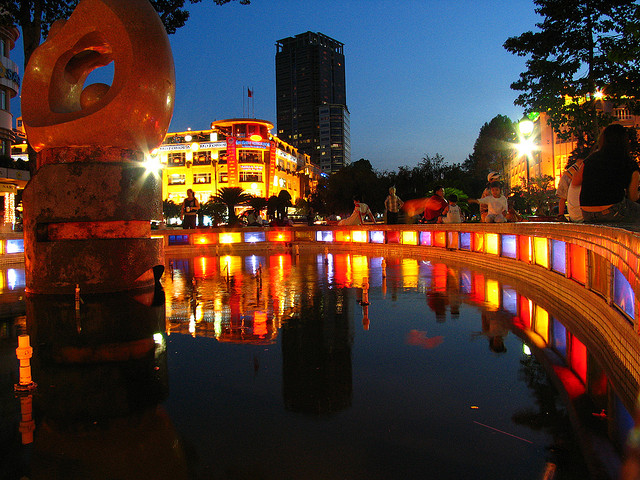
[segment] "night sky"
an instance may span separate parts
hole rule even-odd
[[[524,69],[524,59],[510,54],[501,46],[507,38],[533,29],[542,18],[535,14],[533,0],[489,0],[485,2],[418,0],[311,0],[303,2],[291,0],[253,0],[248,7],[234,3],[217,6],[206,0],[190,7],[191,16],[186,26],[170,37],[176,69],[177,88],[175,109],[170,131],[208,129],[212,121],[249,115],[275,123],[275,42],[307,31],[320,32],[344,43],[347,89],[347,105],[351,114],[352,161],[366,157],[377,170],[394,170],[403,165],[413,167],[426,155],[440,154],[450,163],[463,162],[472,151],[481,126],[500,113],[516,121],[524,112],[512,104],[518,93],[509,88]],[[22,72],[22,45],[20,41],[11,54]],[[12,113],[19,116],[19,101],[16,97],[12,102]],[[255,92],[251,104],[247,98],[247,87]]]

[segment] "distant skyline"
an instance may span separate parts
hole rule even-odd
[[[522,109],[512,104],[518,93],[509,88],[524,69],[524,59],[510,54],[501,46],[507,38],[534,29],[541,18],[535,14],[533,0],[503,0],[447,2],[434,0],[311,0],[307,2],[264,0],[253,0],[247,7],[234,2],[219,7],[206,0],[188,7],[192,15],[186,25],[170,36],[176,71],[176,103],[169,131],[209,129],[212,121],[249,115],[273,123],[276,135],[275,94],[275,41],[307,31],[319,32],[344,43],[348,107],[351,115],[351,160],[368,159],[376,170],[395,170],[400,166],[414,167],[425,155],[441,154],[448,163],[462,163],[472,151],[481,126],[500,113],[516,121],[522,116]],[[22,42],[10,53],[22,71]],[[16,97],[12,102],[12,113],[19,116],[19,101]],[[247,87],[253,91],[252,108],[248,108]]]

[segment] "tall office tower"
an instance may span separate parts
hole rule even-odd
[[[351,163],[349,115],[346,102],[345,64],[342,43],[320,33],[308,32],[276,41],[276,89],[277,127],[278,137],[311,156],[311,161],[319,166],[323,173],[332,173]]]

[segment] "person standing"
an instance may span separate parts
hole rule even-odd
[[[629,138],[626,128],[619,124],[611,124],[604,129],[599,140],[599,148],[585,159],[582,168],[575,173],[572,180],[572,185],[581,185],[580,198],[580,205],[585,223],[640,223],[640,206],[637,202],[639,197],[640,171],[638,165],[630,155]]]
[[[196,219],[200,205],[192,189],[187,189],[187,198],[183,202],[181,211],[182,229],[196,229]]]
[[[389,194],[385,200],[384,204],[386,212],[387,220],[387,224],[397,224],[399,211],[402,207],[404,203],[396,194],[396,190],[393,186],[389,188]]]

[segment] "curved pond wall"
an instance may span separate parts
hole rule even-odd
[[[493,271],[509,278],[515,286],[540,298],[548,298],[551,310],[563,311],[570,309],[569,318],[576,318],[572,329],[607,368],[609,375],[620,390],[618,394],[629,411],[633,411],[640,382],[640,304],[640,235],[630,230],[608,226],[580,225],[565,223],[517,223],[503,224],[404,225],[399,226],[373,225],[347,227],[335,226],[183,230],[159,230],[152,234],[164,238],[165,252],[174,255],[223,254],[239,250],[290,249],[294,252],[311,248],[326,252],[335,250],[378,255],[424,256],[468,265],[475,268]],[[534,320],[530,329],[544,341],[548,333],[537,331]]]

